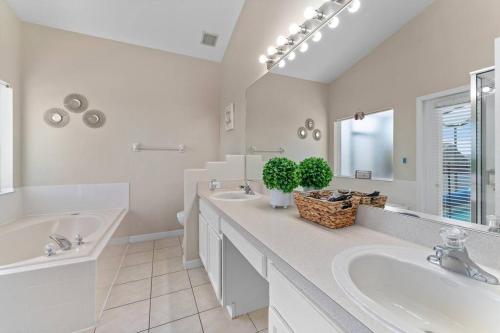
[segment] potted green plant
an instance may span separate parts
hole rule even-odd
[[[284,157],[275,157],[266,162],[263,169],[263,180],[266,187],[270,190],[271,204],[272,208],[281,207],[287,208],[292,202],[292,197],[291,192],[300,184],[300,177],[297,164],[294,162]]]
[[[329,185],[333,177],[332,171],[329,165],[323,158],[315,157],[311,157],[303,160],[298,166],[301,179],[300,180],[300,184],[304,189],[304,191],[317,190],[323,189]]]

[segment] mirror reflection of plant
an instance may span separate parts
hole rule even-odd
[[[298,167],[296,163],[284,157],[275,157],[266,162],[263,171],[263,181],[267,188],[271,190],[274,189],[283,191],[285,193],[291,193],[295,188],[299,186],[300,180],[300,175]]]
[[[300,185],[305,188],[322,189],[328,186],[333,178],[333,174],[331,169],[328,163],[323,158],[315,157],[311,157],[303,160],[298,166],[301,177]]]

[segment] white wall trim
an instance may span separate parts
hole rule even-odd
[[[450,95],[462,93],[470,91],[470,84],[458,87],[418,97],[417,96],[416,103],[416,207],[415,211],[424,211],[426,196],[424,183],[425,181],[425,169],[424,162],[425,164],[424,153],[424,119],[423,115],[424,109],[424,103],[427,101],[443,97]]]
[[[191,269],[198,268],[203,266],[201,259],[197,258],[199,259],[196,259],[188,261],[184,261],[184,267],[187,269]]]
[[[183,236],[184,234],[184,229],[177,229],[170,231],[153,233],[129,236],[129,243],[135,243],[147,241],[156,240],[165,238]]]

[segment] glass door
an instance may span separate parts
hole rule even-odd
[[[495,214],[495,142],[494,138],[495,110],[495,72],[494,68],[489,68],[471,74],[471,105],[475,128],[473,159],[471,164],[473,180],[473,186],[471,196],[473,210],[472,213],[474,222],[481,224],[487,224],[486,216]]]

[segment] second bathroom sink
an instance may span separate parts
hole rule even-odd
[[[351,299],[365,311],[390,328],[393,332],[444,333],[498,332],[500,325],[500,287],[486,284],[442,269],[427,262],[426,258],[429,253],[424,250],[413,248],[382,246],[365,246],[348,250],[340,254],[335,258],[332,266],[335,279]]]
[[[260,195],[258,194],[252,194],[254,195],[247,194],[243,191],[228,191],[224,192],[219,192],[212,195],[211,198],[218,200],[227,201],[245,201],[257,199]]]

